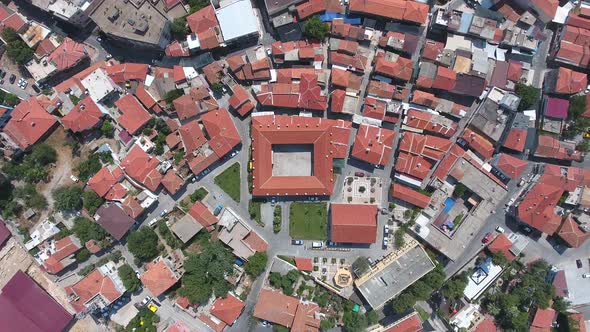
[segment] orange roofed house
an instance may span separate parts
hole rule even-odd
[[[389,160],[391,155],[395,132],[391,130],[371,125],[361,124],[357,132],[351,154],[355,158],[365,161],[376,166],[385,166]]]
[[[302,303],[296,298],[284,295],[280,292],[267,289],[262,289],[257,300],[253,315],[255,317],[276,324],[291,328],[291,332],[314,332],[319,331],[320,324],[320,320],[318,316],[319,312],[319,306],[311,302]]]
[[[372,244],[376,242],[377,234],[377,205],[351,204],[331,204],[331,224],[330,237],[333,242],[338,243]]]
[[[252,117],[252,151],[253,173],[253,196],[279,195],[284,196],[311,195],[329,195],[333,192],[334,178],[334,160],[343,159],[347,156],[351,123],[341,120],[331,120],[322,118],[276,115],[261,115]],[[280,147],[295,146],[313,154],[313,158],[300,169],[293,169],[288,161],[282,160],[280,154],[272,151]],[[313,146],[310,152],[309,146]]]
[[[179,281],[181,277],[181,273],[175,269],[171,263],[167,259],[160,256],[153,261],[146,265],[146,272],[143,273],[140,278],[142,282],[154,297],[158,297]]]
[[[163,175],[156,169],[160,163],[159,159],[148,154],[138,145],[134,145],[134,146],[121,163],[120,166],[124,173],[132,179],[136,183],[149,189],[150,191],[155,192],[160,185],[163,177]]]
[[[233,325],[240,315],[245,307],[244,303],[229,292],[225,297],[216,299],[210,310],[210,315],[202,314],[198,316],[201,321],[216,331],[221,331],[228,325]],[[212,319],[211,315],[216,318],[217,319]]]
[[[55,117],[46,112],[35,97],[31,97],[30,99],[20,102],[11,113],[11,118],[4,128],[2,135],[7,135],[10,142],[15,144],[15,150],[25,150],[55,129],[58,123]]]
[[[118,275],[118,271],[112,262],[110,262],[98,268],[81,280],[74,284],[65,288],[70,303],[78,313],[90,311],[103,308],[109,305],[122,296],[126,289],[125,289],[121,280]]]

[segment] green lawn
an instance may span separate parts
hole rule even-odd
[[[257,201],[250,200],[249,202],[249,206],[248,208],[251,219],[254,219],[259,225],[264,226],[264,224],[261,219],[261,202]]]
[[[235,202],[240,202],[240,165],[236,162],[228,168],[222,173],[217,176],[214,180],[215,184],[225,191]]]
[[[327,239],[327,207],[326,203],[311,203],[293,202],[290,206],[290,235],[293,239],[316,240],[323,240]]]

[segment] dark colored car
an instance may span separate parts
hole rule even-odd
[[[358,177],[364,177],[365,174],[362,172],[355,172],[354,175]]]
[[[303,245],[304,241],[303,243],[303,240],[293,240],[291,241],[292,245]]]
[[[32,88],[36,93],[40,93],[41,91],[39,87],[35,84],[34,85],[33,83]]]
[[[577,268],[582,268],[582,263],[580,259],[577,259],[576,262]]]
[[[1,69],[0,70],[0,78],[3,79],[6,75],[6,71],[5,71]]]
[[[9,81],[12,85],[14,83],[16,79],[16,75],[14,74],[12,74],[9,79]]]

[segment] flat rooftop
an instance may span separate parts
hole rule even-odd
[[[222,8],[216,10],[216,14],[225,43],[240,37],[258,33],[258,25],[257,18],[254,13],[251,1],[249,0],[239,0],[225,6],[222,3]]]
[[[313,162],[313,145],[300,144],[300,145],[272,145],[273,155],[273,168],[272,172],[273,176],[312,176]]]
[[[289,6],[298,4],[299,3],[305,1],[303,0],[265,0],[265,5],[269,16],[272,16],[277,13],[283,10],[288,8]]]
[[[430,271],[434,269],[435,266],[423,248],[415,241],[410,241],[411,247],[397,257],[393,257],[388,261],[378,263],[374,271],[358,280],[356,286],[366,300],[373,309],[381,308],[385,303],[400,293]]]
[[[128,1],[112,0],[103,0],[90,14],[91,19],[97,24],[100,29],[107,33],[118,37],[164,47],[168,38],[164,38],[163,31],[167,36],[168,24],[168,19],[155,7],[147,0],[132,0]]]

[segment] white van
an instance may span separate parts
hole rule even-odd
[[[321,241],[313,241],[312,244],[312,248],[317,249],[322,248],[323,246],[323,242]]]

